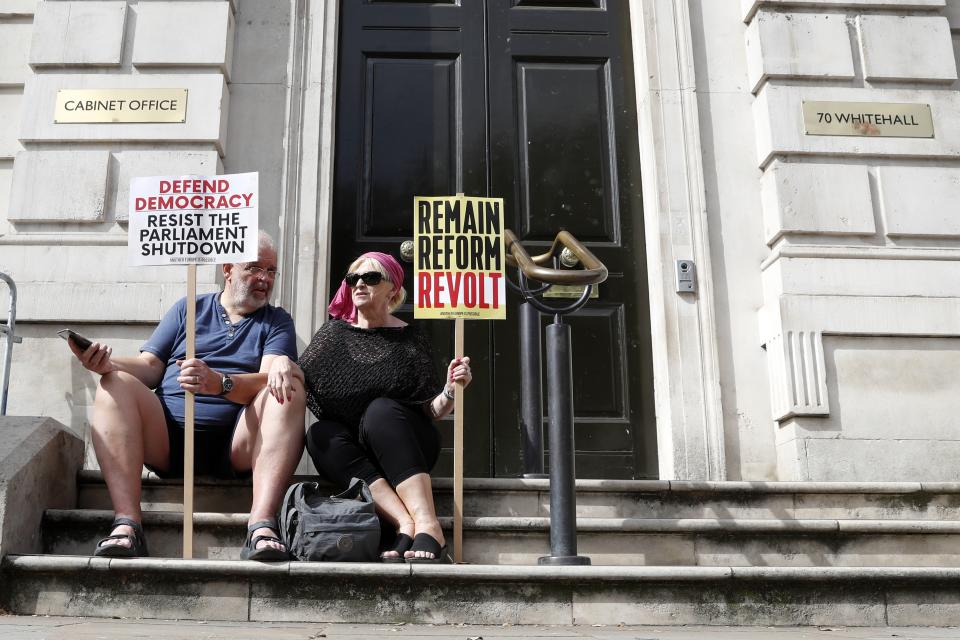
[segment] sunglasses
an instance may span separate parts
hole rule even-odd
[[[344,279],[349,287],[355,287],[361,279],[367,286],[377,286],[384,278],[382,273],[375,271],[370,271],[363,273],[347,273]]]

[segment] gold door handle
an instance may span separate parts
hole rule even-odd
[[[582,286],[602,283],[607,279],[608,270],[599,259],[571,234],[565,230],[558,233],[549,251],[537,256],[530,256],[511,229],[504,229],[504,240],[507,266],[520,268],[526,277],[544,283]],[[576,270],[553,269],[546,266],[552,263],[553,256],[559,253],[561,248],[566,249],[581,263],[584,269]]]

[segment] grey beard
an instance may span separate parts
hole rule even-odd
[[[231,293],[235,305],[252,310],[256,310],[266,305],[269,299],[269,295],[262,301],[253,297],[252,292],[252,287],[241,281],[236,281],[231,287]]]

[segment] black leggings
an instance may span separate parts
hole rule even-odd
[[[430,472],[438,458],[440,447],[440,435],[437,428],[420,409],[414,409],[390,399],[378,398],[371,403],[365,412],[358,432],[336,421],[321,419],[307,428],[306,445],[310,456],[320,474],[339,487],[346,488],[353,477],[359,478],[370,484],[380,478],[386,478],[394,487],[415,474]]]

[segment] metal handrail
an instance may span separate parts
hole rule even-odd
[[[520,340],[522,389],[521,425],[525,476],[542,476],[543,464],[540,313],[553,314],[554,322],[546,327],[546,369],[550,443],[550,555],[538,558],[540,565],[589,565],[591,558],[577,554],[572,359],[570,325],[563,321],[563,316],[577,311],[587,303],[593,287],[607,280],[608,271],[601,261],[568,231],[559,231],[548,252],[531,257],[511,230],[505,228],[506,265],[517,268],[518,285],[505,280],[525,301],[520,307]],[[559,307],[548,306],[539,298],[552,285],[583,286],[583,292],[575,302]],[[560,269],[560,264],[574,265],[579,262],[583,269]],[[532,288],[528,285],[530,280],[545,284]]]
[[[17,295],[15,283],[7,274],[0,272],[0,279],[8,285],[10,301],[8,315],[6,324],[0,324],[0,335],[6,336],[5,343],[4,356],[2,364],[2,373],[0,373],[0,416],[6,415],[6,409],[13,344],[22,342],[22,338],[15,335],[16,317],[16,303]]]
[[[527,278],[541,282],[553,284],[587,286],[604,282],[608,276],[608,269],[594,254],[568,231],[560,231],[555,238],[549,251],[536,256],[530,256],[511,229],[504,229],[504,237],[507,265],[519,268]],[[559,254],[558,248],[566,248],[575,255],[582,265],[584,269],[574,270],[555,269],[544,266],[552,264],[554,256]]]

